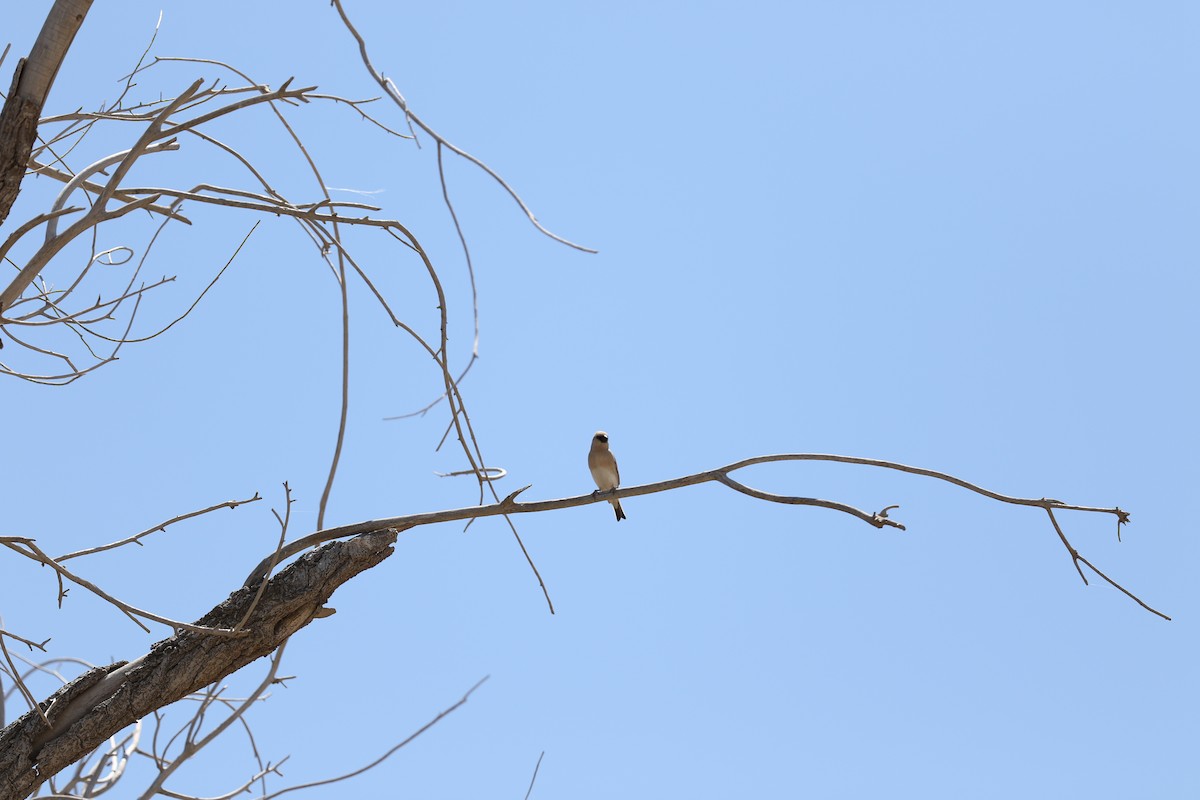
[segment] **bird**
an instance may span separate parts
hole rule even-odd
[[[617,462],[609,448],[609,438],[606,432],[598,430],[593,437],[588,457],[588,467],[599,491],[611,491],[616,489],[620,483],[619,471]],[[614,498],[608,501],[613,505],[617,522],[627,518],[618,499]]]

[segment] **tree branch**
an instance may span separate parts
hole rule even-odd
[[[90,671],[56,693],[42,705],[52,725],[48,730],[36,711],[30,711],[0,733],[0,800],[22,800],[45,780],[80,759],[124,727],[270,653],[314,619],[330,613],[322,607],[339,585],[390,557],[397,533],[382,530],[344,542],[338,542],[306,555],[273,578],[263,592],[243,638],[221,638],[186,630],[153,646],[149,653],[129,663],[122,662]],[[237,623],[256,594],[243,587],[195,623],[202,628],[231,628]]]
[[[871,466],[938,479],[1004,503],[1041,508],[1047,511],[1066,510],[1115,515],[1118,526],[1129,523],[1129,514],[1118,507],[1106,508],[1070,504],[1048,498],[1023,498],[1001,494],[969,482],[948,473],[881,460],[839,455],[802,453],[758,456],[733,463],[716,469],[657,482],[553,500],[519,503],[515,498],[530,487],[522,487],[495,504],[415,514],[362,522],[314,532],[277,550],[262,560],[246,579],[246,586],[253,586],[267,575],[274,565],[311,547],[330,541],[367,532],[389,529],[401,532],[417,526],[492,516],[542,512],[586,505],[610,500],[656,493],[708,482],[716,482],[757,499],[784,504],[817,506],[849,514],[877,528],[892,527],[905,531],[905,526],[889,517],[889,511],[899,506],[890,505],[873,514],[843,503],[815,498],[777,495],[749,487],[730,477],[729,473],[758,464],[793,461],[823,461]],[[1076,562],[1082,561],[1112,585],[1149,611],[1167,620],[1172,618],[1150,606],[1081,557],[1068,542],[1051,513],[1056,531]]]
[[[0,225],[5,221],[18,194],[37,133],[39,117],[60,66],[91,5],[91,0],[56,0],[50,11],[28,58],[18,62],[4,107],[0,112]]]

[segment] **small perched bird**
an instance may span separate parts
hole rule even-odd
[[[620,484],[619,470],[616,460],[609,448],[608,434],[603,431],[599,431],[594,435],[588,457],[588,465],[592,476],[598,487],[598,491],[610,491],[616,489]],[[626,518],[618,498],[609,500],[613,507],[618,521]]]

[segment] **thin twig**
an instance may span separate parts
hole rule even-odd
[[[19,554],[50,567],[54,570],[60,579],[65,578],[102,598],[122,612],[147,633],[151,630],[141,621],[139,617],[178,629],[219,636],[238,636],[240,632],[225,629],[209,628],[173,620],[133,606],[117,599],[90,582],[74,574],[45,553],[31,539],[19,544],[4,542],[0,543]],[[63,593],[60,589],[60,598]]]
[[[526,794],[524,800],[528,800],[531,794],[543,759],[546,751],[542,751],[535,765],[535,768]]]
[[[233,253],[216,275],[196,297],[191,304],[185,311],[170,322],[153,333],[135,338],[124,338],[119,341],[123,343],[140,343],[148,341],[162,335],[184,319],[195,309],[207,294],[223,276],[226,271],[237,257],[251,236],[261,223],[257,220],[241,241]],[[115,341],[95,332],[91,332],[95,337],[108,341]]]
[[[51,641],[51,637],[46,639],[40,643],[23,637],[1,628],[0,629],[0,638],[7,636],[12,639],[20,642],[26,645],[31,651],[35,649],[43,652],[47,651],[45,645]]]
[[[364,39],[348,18],[340,0],[332,0],[332,4],[337,10],[348,31],[357,42],[361,58],[368,72],[387,94],[403,111],[407,119],[414,123],[441,145],[475,165],[496,181],[518,205],[531,223],[542,233],[552,239],[575,249],[596,254],[596,250],[577,244],[550,231],[543,226],[515,190],[496,172],[481,160],[457,147],[442,137],[413,112],[393,82],[382,75],[375,67],[369,57]]]
[[[279,523],[280,533],[273,560],[269,569],[273,570],[279,559],[279,555],[285,542],[290,521],[290,514],[293,501],[289,484],[285,481],[283,485],[285,496],[285,513],[283,518],[272,508],[272,512]],[[245,625],[251,615],[258,605],[267,585],[265,581],[259,585],[254,598],[248,607],[245,614],[234,628],[234,630],[241,630]]]
[[[348,420],[348,410],[350,395],[350,317],[346,267],[343,252],[340,248],[337,253],[338,265],[337,271],[338,279],[339,298],[341,309],[341,387],[338,424],[334,450],[326,480],[318,506],[317,522],[318,528],[323,525],[344,444]],[[335,237],[340,240],[340,235],[335,230]]]
[[[138,800],[150,800],[158,794],[169,794],[162,788],[165,781],[199,751],[208,745],[236,721],[241,720],[244,715],[259,699],[275,681],[286,645],[286,641],[271,655],[270,666],[265,677],[253,691],[224,719],[203,737],[197,737],[198,724],[193,725],[190,731],[180,754],[169,761],[169,765],[162,767],[156,777],[140,796]],[[190,723],[197,723],[210,701],[202,706],[192,718]],[[256,776],[238,791],[243,791],[260,776]],[[208,688],[211,693],[215,685]],[[169,743],[163,752],[165,756]]]
[[[202,509],[177,516],[156,525],[130,537],[108,544],[69,553],[56,559],[59,563],[74,558],[93,554],[120,547],[132,543],[140,544],[141,539],[155,532],[161,531],[165,532],[166,527],[178,522],[203,515],[222,508],[234,509],[242,505],[258,501],[262,499],[257,492],[253,497],[242,500],[225,501]]]
[[[375,767],[466,703],[472,693],[488,680],[490,676],[486,676],[473,686],[455,703],[442,711],[435,717],[405,739],[394,746],[374,761],[354,771],[332,778],[289,787],[267,795],[261,800],[269,800],[289,792],[330,784],[351,778],[361,774]]]
[[[1084,564],[1108,583],[1131,599],[1146,610],[1168,621],[1173,619],[1164,613],[1153,608],[1092,564],[1089,560],[1080,554],[1067,539],[1054,515],[1052,508],[1047,506],[1046,510],[1057,534],[1070,555],[1073,563],[1085,585],[1089,584],[1079,564]]]
[[[36,709],[39,715],[48,728],[52,725],[41,706],[22,680],[19,671],[14,663],[4,642],[4,637],[0,635],[0,652],[3,656],[11,671],[10,675],[13,679],[16,686],[29,705],[31,709]]]

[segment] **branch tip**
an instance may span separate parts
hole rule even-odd
[[[507,496],[501,501],[501,505],[515,505],[515,498],[520,494],[532,487],[532,483],[516,490]]]

